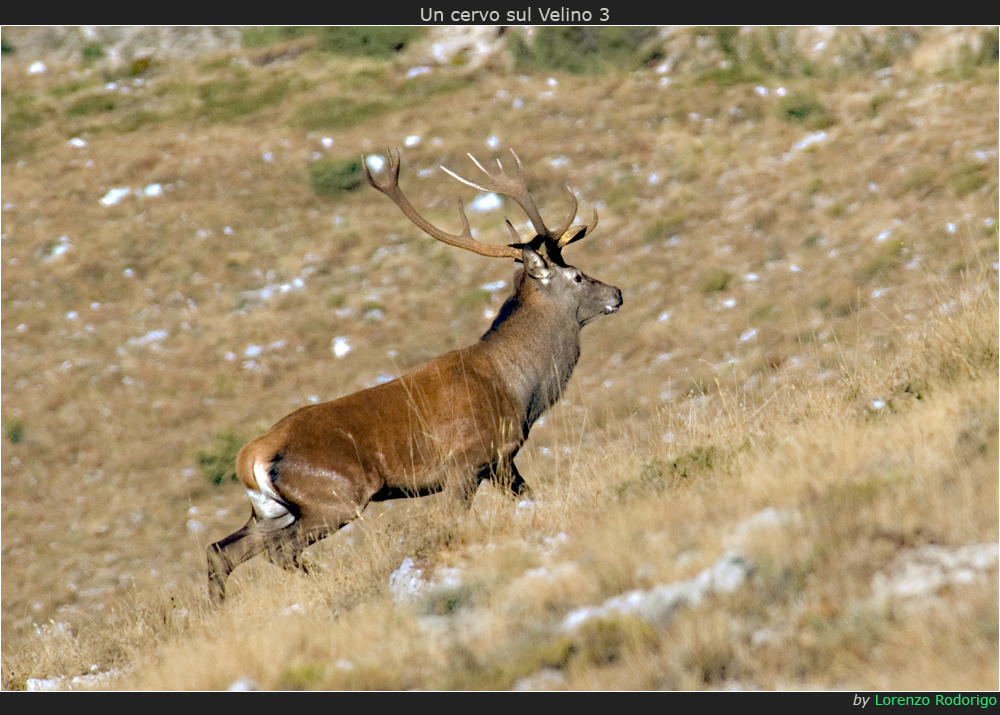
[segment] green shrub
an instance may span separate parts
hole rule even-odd
[[[196,460],[206,477],[213,483],[218,485],[225,481],[238,480],[235,469],[236,465],[236,458],[239,451],[248,440],[244,437],[230,430],[226,430],[216,434],[212,450],[200,451],[196,454]]]
[[[910,192],[918,193],[922,196],[927,196],[938,188],[938,169],[927,166],[918,166],[910,169],[901,182],[897,196]]]
[[[986,185],[989,181],[986,167],[974,162],[965,162],[958,165],[951,170],[948,181],[952,191],[957,198],[961,198]]]
[[[644,239],[646,243],[651,243],[670,238],[680,232],[685,226],[686,219],[684,214],[678,212],[657,219],[650,223],[647,227],[644,234]]]
[[[701,446],[699,445],[669,464],[674,478],[687,478],[697,473],[711,471],[722,461],[722,456],[714,445]]]
[[[24,436],[24,422],[19,418],[12,418],[5,421],[3,428],[5,436],[13,443],[18,443],[22,441]]]
[[[823,129],[833,124],[833,119],[825,107],[811,92],[793,92],[782,98],[779,104],[779,112],[781,117],[787,121],[801,124],[814,129]]]
[[[732,277],[729,271],[722,268],[713,268],[708,271],[703,278],[701,289],[703,293],[710,293],[725,290]]]
[[[363,173],[360,159],[332,161],[328,160],[319,160],[309,165],[311,189],[317,194],[331,196],[357,189],[361,184]]]
[[[271,26],[244,29],[241,36],[241,43],[245,48],[255,49],[309,36],[316,37],[316,50],[342,55],[370,57],[380,59],[388,58],[402,50],[422,34],[422,30],[416,27],[378,26],[360,27],[344,26],[322,27],[298,26]]]
[[[104,56],[103,49],[99,43],[95,42],[90,42],[83,47],[82,52],[83,59],[87,62],[93,61],[99,59]]]
[[[283,42],[304,37],[311,32],[312,28],[305,26],[265,26],[261,27],[251,27],[243,29],[241,33],[241,45],[248,49],[256,49]]]
[[[148,70],[151,64],[151,60],[146,57],[140,57],[133,61],[130,67],[129,72],[131,76],[137,76],[142,74]]]
[[[660,56],[661,52],[657,29],[649,27],[578,27],[545,26],[536,28],[533,40],[529,41],[521,33],[513,33],[510,47],[521,70],[560,71],[578,74],[597,74],[613,69],[633,70],[638,68]]]
[[[115,98],[109,94],[96,94],[84,97],[79,100],[68,109],[68,114],[72,116],[83,116],[103,112],[112,111],[115,107]]]
[[[387,58],[403,49],[421,34],[421,29],[414,27],[396,27],[392,26],[364,27],[338,26],[334,27],[319,28],[317,32],[317,50],[343,55],[379,58]]]
[[[670,466],[658,457],[653,457],[642,466],[638,478],[625,480],[617,488],[617,495],[620,500],[625,500],[632,497],[643,497],[666,490],[671,484],[670,479]]]
[[[980,38],[981,39],[979,51],[976,56],[976,61],[977,65],[982,66],[996,65],[1000,59],[1000,33],[996,27],[982,31]]]
[[[42,112],[35,108],[33,102],[27,101],[20,104],[14,104],[18,100],[5,97],[4,101],[14,108],[3,116],[2,128],[5,134],[33,129],[39,126],[46,120]],[[6,138],[3,143],[6,144]]]
[[[358,125],[379,115],[400,108],[388,100],[377,99],[357,101],[341,97],[332,97],[303,106],[295,113],[295,124],[309,131],[346,129]]]
[[[284,668],[278,677],[278,688],[285,690],[307,690],[318,687],[323,680],[328,676],[329,664],[318,661],[310,661],[303,663],[289,665]]]
[[[201,101],[201,115],[213,121],[225,121],[252,114],[267,106],[280,103],[289,92],[289,81],[285,79],[276,79],[264,86],[255,86],[248,74],[206,82],[198,86],[198,94]]]

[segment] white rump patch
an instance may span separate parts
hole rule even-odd
[[[283,504],[259,492],[248,489],[247,492],[253,508],[259,522],[267,522],[269,527],[282,528],[294,522],[294,517]]]
[[[289,511],[274,488],[268,473],[269,465],[265,463],[255,462],[253,468],[253,475],[258,489],[247,488],[247,494],[258,520],[269,522],[269,526],[275,528],[281,528],[292,523],[296,519]]]

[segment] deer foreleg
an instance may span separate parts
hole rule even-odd
[[[517,497],[529,498],[531,490],[520,474],[513,462],[516,451],[499,459],[481,470],[479,480],[489,479],[499,488]]]
[[[531,498],[531,489],[521,476],[511,458],[509,462],[511,477],[509,485],[509,489],[514,496],[525,498]]]

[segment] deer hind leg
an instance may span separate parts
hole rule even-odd
[[[251,516],[246,525],[232,534],[208,547],[207,552],[209,597],[217,603],[225,599],[225,584],[230,573],[238,566],[264,550],[265,544],[259,533],[254,515]]]
[[[209,594],[213,601],[220,602],[225,599],[225,583],[230,573],[241,564],[261,553],[266,553],[268,561],[288,570],[308,571],[300,560],[301,551],[324,535],[304,532],[301,524],[297,521],[281,526],[267,520],[258,520],[257,515],[252,515],[245,527],[208,547],[208,566]]]
[[[328,535],[328,530],[310,532],[305,530],[301,522],[296,522],[271,535],[265,535],[265,552],[269,562],[289,571],[300,571],[307,574],[310,569],[302,558],[302,553],[304,549]]]
[[[302,556],[305,549],[335,532],[356,518],[367,505],[367,498],[358,503],[353,501],[334,498],[323,501],[316,499],[310,499],[299,507],[296,521],[276,531],[272,537],[265,533],[266,556],[270,562],[287,570],[297,570],[308,574],[310,570],[309,566]]]

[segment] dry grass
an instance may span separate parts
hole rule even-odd
[[[872,582],[914,549],[998,541],[997,85],[995,65],[954,78],[907,70],[824,79],[762,79],[766,97],[751,84],[663,83],[653,70],[612,77],[537,76],[407,77],[391,64],[306,54],[267,66],[246,65],[238,53],[151,66],[139,81],[69,68],[36,76],[4,58],[2,620],[4,689],[24,688],[28,679],[108,673],[94,688],[218,689],[246,677],[262,688],[505,688],[542,672],[563,689],[714,688],[997,689],[997,570],[924,598],[878,601]],[[369,510],[354,527],[308,550],[317,570],[306,578],[255,562],[235,572],[225,608],[207,608],[203,547],[242,525],[249,507],[236,483],[213,485],[198,467],[197,453],[216,449],[219,434],[255,435],[296,406],[350,392],[479,337],[505,294],[481,286],[508,277],[509,268],[420,237],[381,195],[366,188],[325,199],[311,192],[308,167],[315,155],[339,161],[401,144],[410,135],[421,140],[404,151],[403,182],[413,201],[441,225],[457,224],[455,198],[472,196],[430,167],[468,168],[465,151],[488,157],[490,136],[519,150],[546,215],[563,211],[562,182],[571,181],[585,207],[599,205],[602,224],[570,257],[589,273],[622,287],[623,310],[585,330],[582,358],[564,399],[534,431],[517,462],[539,496],[533,509],[519,509],[485,487],[466,517],[446,520],[433,499]],[[659,629],[623,616],[569,634],[558,627],[567,613],[624,592],[691,578],[712,563],[742,520],[769,507],[796,517],[780,528],[755,532],[745,546],[756,568],[746,587],[683,611]],[[461,585],[413,603],[396,605],[388,578],[408,556],[427,570],[457,569]],[[783,115],[778,87],[822,105],[824,135]],[[333,100],[376,116],[316,128]],[[470,217],[486,241],[505,237],[499,212]],[[120,186],[132,191],[114,206],[99,200]],[[336,336],[353,349],[340,359],[329,349]]]

